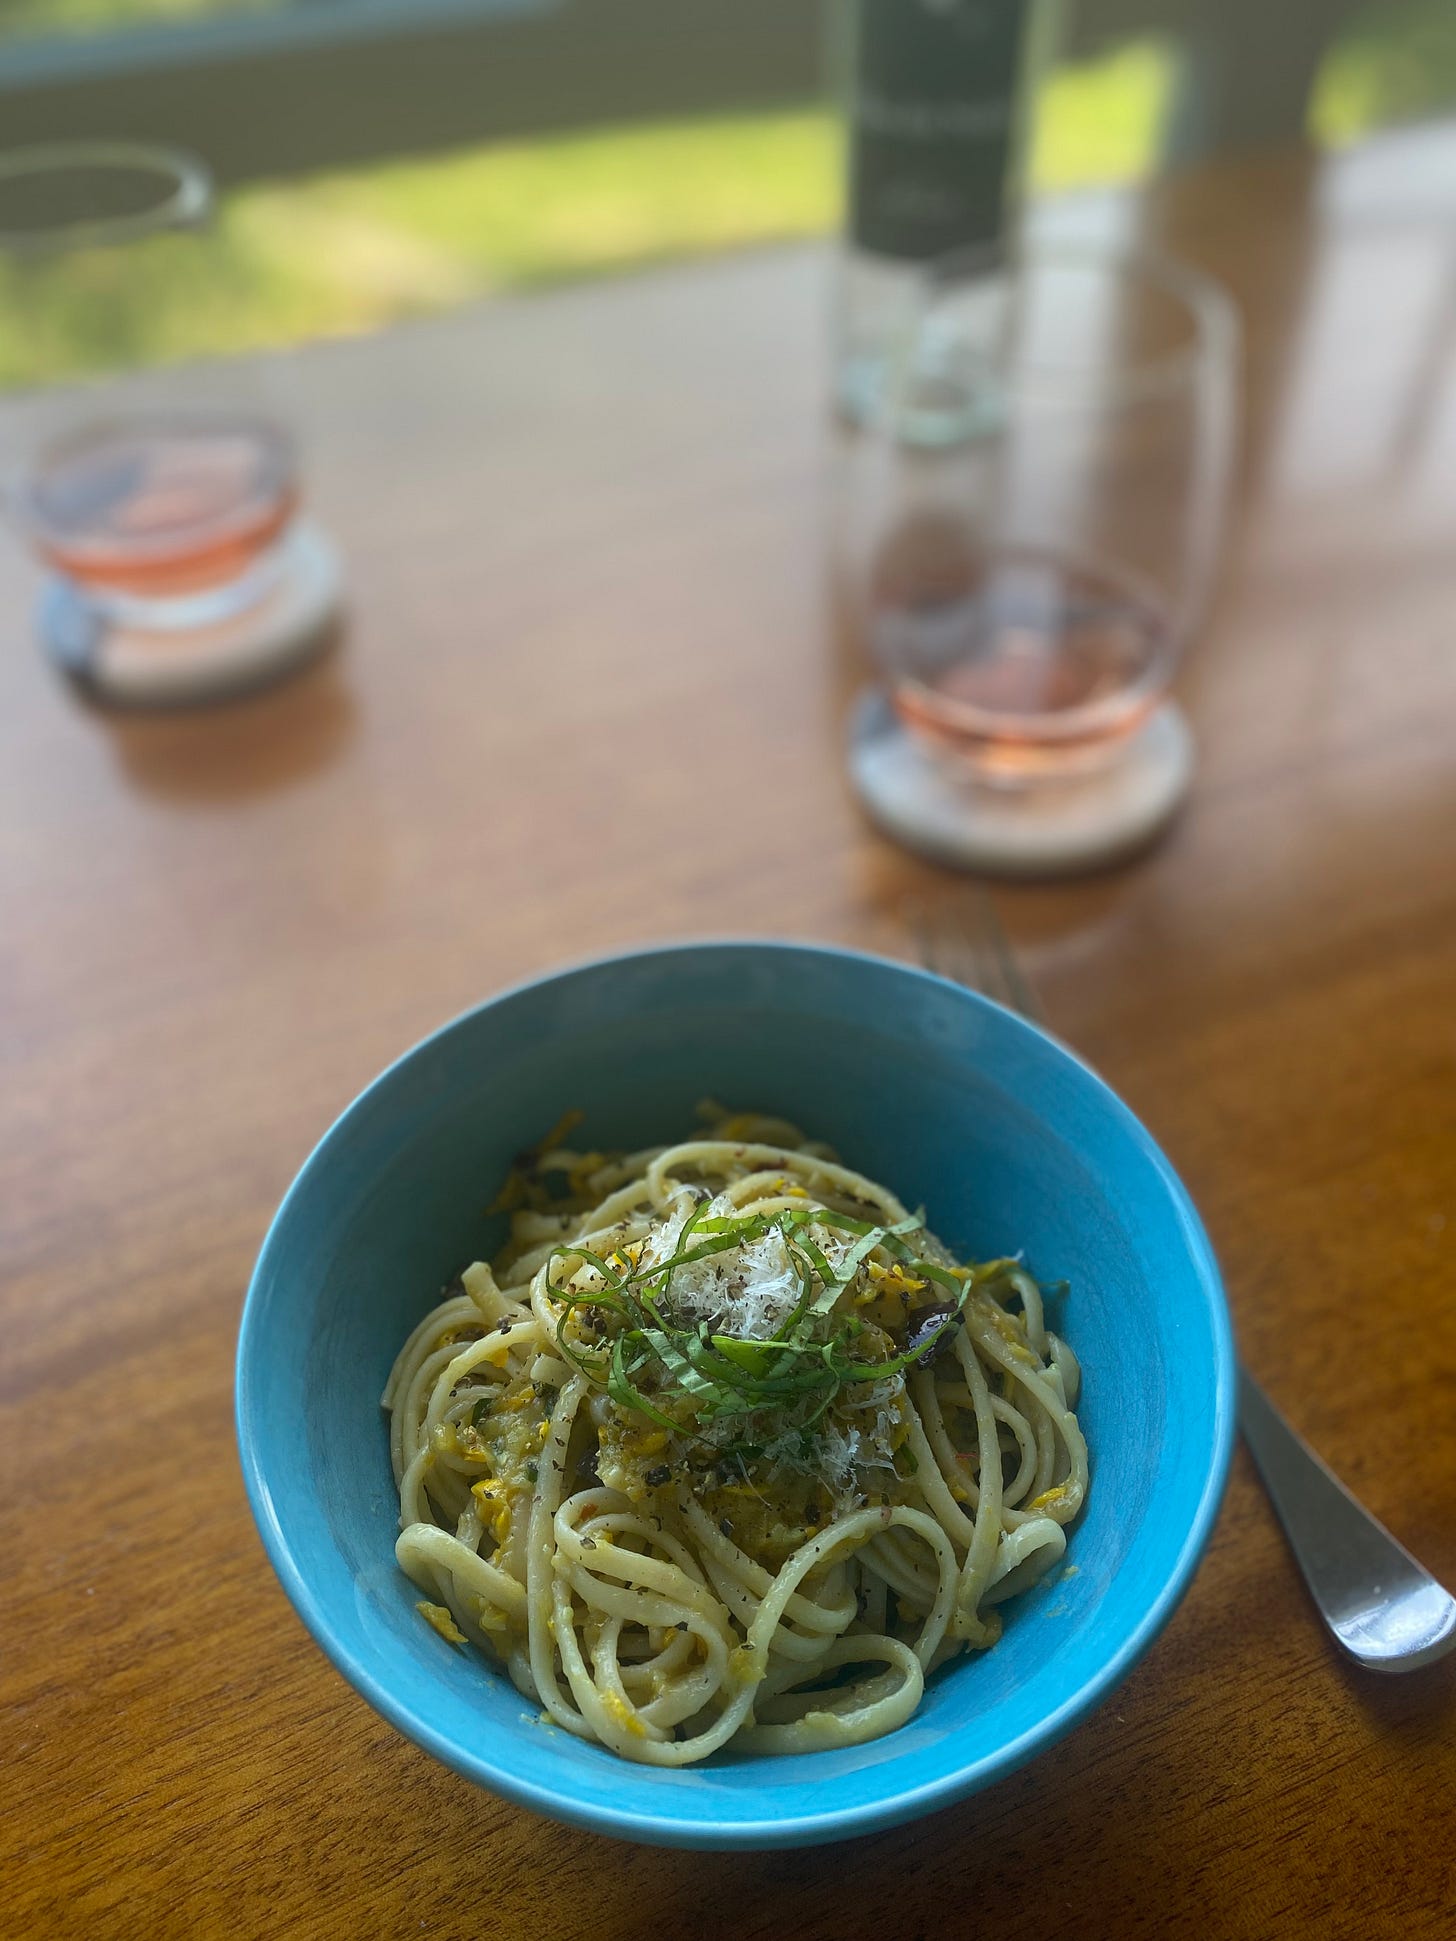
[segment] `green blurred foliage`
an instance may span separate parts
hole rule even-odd
[[[1310,130],[1317,140],[1334,147],[1347,144],[1382,126],[1450,112],[1456,105],[1456,0],[1375,0],[1361,9],[1346,25],[1324,63],[1311,104]]]
[[[826,234],[839,219],[841,143],[832,115],[818,107],[765,115],[728,116],[495,145],[421,160],[389,162],[287,184],[252,186],[228,195],[207,235],[161,237],[127,250],[26,265],[0,263],[0,385],[37,383],[88,370],[151,364],[373,330],[483,294],[740,246]],[[1153,167],[1174,69],[1169,46],[1141,40],[1049,76],[1040,106],[1032,177],[1042,191],[1133,179]],[[1384,0],[1357,17],[1328,57],[1315,97],[1312,127],[1326,142],[1348,142],[1376,126],[1456,100],[1456,0]],[[217,0],[0,0],[0,36],[11,28],[221,10]],[[278,0],[226,0],[226,5],[264,7]]]
[[[832,229],[840,209],[841,141],[832,115],[818,108],[769,115],[722,117],[497,145],[234,192],[205,236],[164,236],[127,249],[28,265],[0,264],[0,384],[36,383],[79,371],[157,362],[371,330],[493,290],[534,285],[739,246],[820,235]],[[1049,79],[1033,171],[1044,188],[1134,176],[1149,165],[1171,70],[1159,48],[1141,45]]]
[[[178,20],[230,12],[264,12],[289,4],[291,0],[0,0],[0,43],[7,37],[82,32]]]

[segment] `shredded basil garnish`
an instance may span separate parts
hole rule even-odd
[[[565,1309],[557,1333],[559,1351],[618,1404],[673,1432],[683,1432],[725,1417],[806,1401],[815,1404],[801,1427],[812,1428],[843,1388],[893,1378],[922,1358],[958,1320],[971,1290],[1018,1268],[1015,1262],[997,1261],[956,1273],[914,1252],[907,1237],[924,1229],[923,1213],[883,1226],[824,1208],[782,1209],[774,1214],[705,1217],[706,1200],[688,1216],[671,1257],[645,1268],[627,1264],[620,1253],[609,1260],[580,1242],[554,1248],[548,1275],[567,1262],[573,1275],[587,1266],[600,1284],[584,1292],[553,1278],[550,1291]],[[775,1231],[780,1233],[800,1287],[795,1307],[774,1336],[764,1341],[715,1332],[706,1321],[683,1326],[667,1313],[673,1276],[682,1267],[744,1245]],[[868,1361],[851,1350],[863,1327],[857,1317],[844,1317],[825,1340],[815,1333],[869,1255],[883,1246],[909,1274],[943,1288],[953,1297],[941,1325],[900,1354]],[[577,1310],[595,1310],[617,1324],[609,1347],[593,1348],[567,1338],[566,1323]],[[837,1270],[807,1230],[812,1225],[835,1228],[858,1236]]]

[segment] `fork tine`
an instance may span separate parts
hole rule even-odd
[[[956,960],[958,964],[957,981],[997,1002],[1002,1002],[998,984],[996,959],[986,950],[982,936],[973,929],[969,934],[961,934],[957,940]]]
[[[988,996],[1005,1007],[1035,1020],[1041,1015],[1037,1000],[1018,964],[989,892],[979,884],[962,908],[963,927],[922,905],[916,909],[911,922],[921,962],[932,972]]]
[[[1021,969],[992,897],[984,887],[979,887],[977,899],[982,923],[982,933],[997,961],[1001,988],[1005,994],[1001,1000],[1007,1007],[1034,1021],[1040,1022],[1043,1016],[1038,999]]]
[[[1016,1008],[1009,992],[1004,963],[988,919],[988,913],[992,908],[988,895],[978,887],[973,893],[970,905],[970,946],[976,970],[978,988],[995,1001],[1008,1008]]]
[[[994,978],[994,965],[988,966],[973,934],[968,934],[947,918],[945,911],[918,905],[911,921],[918,955],[925,968],[947,980],[990,995],[988,974]]]
[[[968,953],[965,939],[939,913],[922,904],[916,906],[911,922],[918,957],[926,969],[948,981],[962,984],[974,989],[980,988],[975,961]]]
[[[939,949],[939,933],[925,905],[917,902],[907,912],[907,925],[914,938],[915,953],[921,965],[935,975],[945,976]]]

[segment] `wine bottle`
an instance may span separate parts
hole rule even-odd
[[[992,313],[1004,301],[1009,253],[1017,215],[1043,9],[1037,0],[849,0],[848,121],[848,221],[836,296],[836,401],[841,415],[854,425],[874,423],[924,298],[927,276],[954,280],[978,329],[993,330]],[[933,368],[916,372],[915,436],[933,444],[966,435],[967,402],[962,385],[939,382]]]

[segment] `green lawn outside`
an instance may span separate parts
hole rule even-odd
[[[822,235],[839,220],[842,142],[833,115],[818,106],[793,112],[707,119],[511,143],[238,191],[226,198],[211,234],[162,239],[122,252],[36,265],[0,265],[0,384],[29,383],[88,369],[156,362],[370,330],[496,289],[534,285],[751,244]],[[1171,68],[1161,48],[1144,44],[1054,75],[1046,86],[1033,173],[1040,188],[1131,178],[1151,165]]]
[[[229,13],[274,11],[290,4],[290,0],[0,0],[0,43],[11,37],[28,37],[116,29]]]
[[[0,265],[0,384],[30,384],[89,369],[157,362],[374,330],[493,290],[529,286],[751,244],[825,234],[838,222],[841,197],[840,137],[827,109],[605,130],[501,145],[237,191],[227,197],[208,236],[159,239],[126,252],[31,266]],[[1168,48],[1149,40],[1051,74],[1039,107],[1033,178],[1039,192],[1134,179],[1154,166],[1173,68]],[[1456,100],[1456,7],[1451,0],[1390,0],[1351,29],[1326,62],[1314,103],[1312,131],[1329,144],[1351,141],[1382,122]],[[0,33],[17,23],[217,9],[212,0],[0,0]]]

